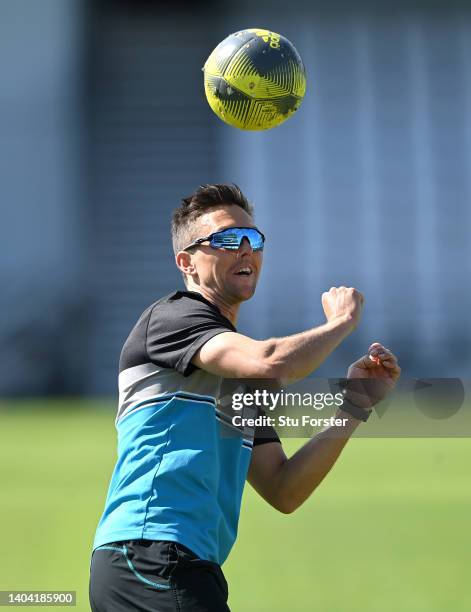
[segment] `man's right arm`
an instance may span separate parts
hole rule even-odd
[[[359,321],[363,304],[363,296],[353,288],[334,287],[322,295],[322,303],[327,320],[323,325],[294,335],[258,341],[238,333],[232,332],[218,334],[205,343],[191,360],[195,365],[213,374],[229,378],[270,378],[285,381],[295,381],[303,378],[319,367],[330,354],[355,328]]]

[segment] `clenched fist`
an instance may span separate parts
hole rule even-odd
[[[399,379],[401,372],[397,357],[380,343],[376,342],[371,344],[366,355],[365,355],[350,365],[347,375],[347,398],[355,404],[366,409],[370,408],[384,398],[394,387]]]
[[[342,287],[331,287],[330,291],[322,293],[322,305],[328,322],[334,319],[344,317],[350,320],[355,328],[359,324],[364,301],[363,295],[354,288],[341,286]]]

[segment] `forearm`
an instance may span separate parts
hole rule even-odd
[[[318,486],[329,472],[337,460],[345,446],[360,422],[345,412],[338,410],[335,417],[341,419],[346,424],[342,426],[332,426],[317,434],[291,457],[284,462],[279,468],[276,477],[276,507],[287,513],[292,512],[302,504]]]
[[[264,344],[265,358],[269,363],[274,374],[273,378],[281,379],[292,382],[303,378],[319,367],[331,353],[355,328],[351,318],[344,316],[330,321],[320,326],[295,335],[267,340]]]

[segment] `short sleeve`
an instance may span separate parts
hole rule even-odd
[[[269,425],[264,425],[256,427],[254,437],[253,446],[259,445],[272,442],[276,442],[281,443],[280,439],[276,431],[273,426]],[[261,407],[257,407],[257,416],[266,416],[265,411]]]
[[[150,360],[162,367],[174,369],[185,376],[189,375],[197,368],[190,362],[198,350],[209,340],[220,333],[236,331],[235,327],[212,305],[203,298],[195,294],[190,295],[178,291],[176,295],[164,302],[157,303],[151,310],[148,323],[146,337],[146,349]]]

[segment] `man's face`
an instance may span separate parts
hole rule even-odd
[[[248,240],[244,238],[238,251],[222,249],[214,249],[207,245],[200,245],[194,249],[191,256],[195,269],[193,279],[200,288],[217,295],[228,304],[235,304],[249,299],[254,293],[261,269],[263,257],[261,251],[253,252]],[[193,239],[206,236],[223,229],[231,227],[256,227],[250,215],[237,205],[228,205],[212,209],[196,220],[193,235]],[[248,269],[249,273],[241,273],[241,269]]]

